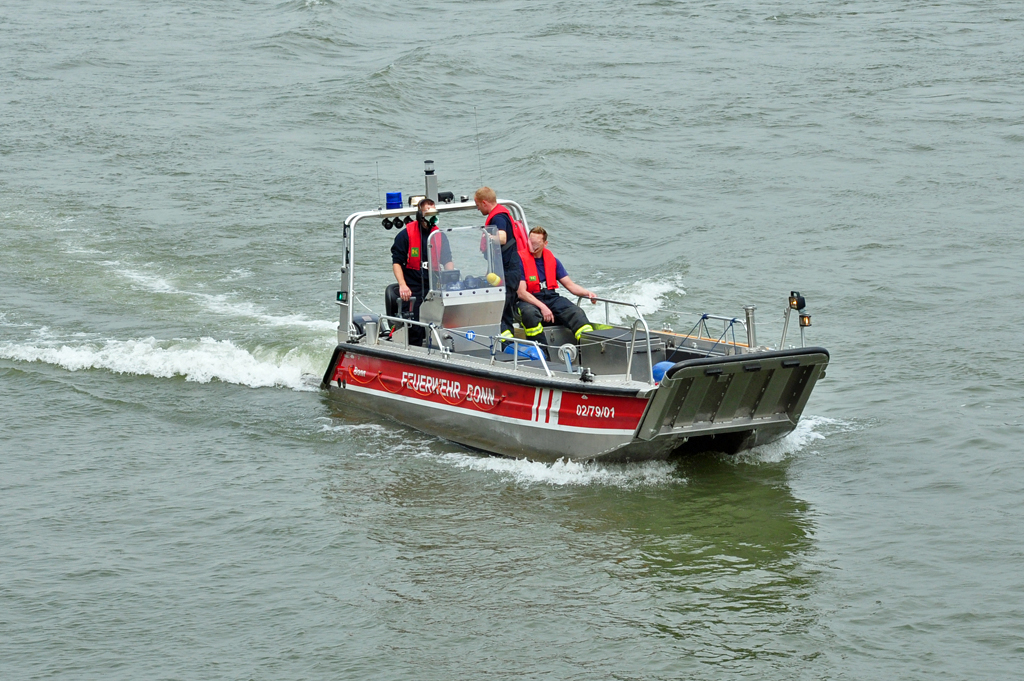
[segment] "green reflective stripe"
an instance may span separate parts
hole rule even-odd
[[[605,330],[614,328],[614,326],[606,324],[597,324],[593,326],[593,328],[588,330]]]
[[[543,331],[543,324],[538,324],[537,326],[529,328],[525,328],[524,332],[526,336],[535,336],[541,334]]]
[[[511,331],[507,330],[501,332],[500,336],[504,338],[510,338],[514,337],[514,335]]]
[[[581,327],[575,333],[575,337],[577,341],[578,341],[583,333],[590,332],[594,330],[590,324],[586,324]]]

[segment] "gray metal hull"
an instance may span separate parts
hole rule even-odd
[[[827,350],[815,348],[678,362],[656,389],[630,381],[582,383],[575,378],[547,377],[503,367],[343,342],[338,347],[321,385],[338,405],[350,405],[474,449],[511,457],[543,461],[567,460],[636,461],[667,458],[675,454],[710,450],[734,452],[776,440],[794,429],[813,387],[828,362]]]
[[[473,449],[509,457],[551,462],[561,459],[579,461],[589,460],[630,461],[668,458],[674,445],[667,442],[631,444],[632,436],[615,435],[567,434],[535,426],[482,420],[442,411],[424,405],[403,403],[376,395],[358,392],[348,388],[331,388],[331,397],[339,404],[366,410],[368,414],[384,416],[419,431],[434,435]]]

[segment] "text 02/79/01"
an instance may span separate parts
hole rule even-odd
[[[577,416],[593,417],[600,418],[614,418],[615,411],[614,407],[578,404],[576,408],[576,412]]]

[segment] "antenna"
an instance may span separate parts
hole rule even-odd
[[[378,210],[382,210],[383,205],[380,201],[381,196],[380,191],[379,169],[379,165],[377,161],[375,161],[376,174],[377,180],[378,202]]]
[[[480,177],[480,187],[484,186],[482,176],[482,164],[481,160],[480,149],[479,128],[477,114],[477,108],[478,107],[474,106],[474,116],[476,128],[476,139],[478,151],[478,166]]]

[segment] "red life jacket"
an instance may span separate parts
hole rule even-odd
[[[414,221],[405,227],[408,238],[409,244],[407,252],[407,257],[406,268],[413,270],[419,270],[422,266],[421,232],[417,221]],[[435,224],[428,235],[428,239],[435,248],[436,254],[434,260],[431,264],[433,270],[439,271],[441,253],[439,252],[440,242],[439,238],[434,236],[438,233],[439,228]]]
[[[521,258],[523,264],[525,280],[527,285],[527,291],[531,293],[538,293],[541,289],[535,258],[528,252],[526,256]],[[558,288],[558,284],[556,276],[556,259],[546,247],[542,253],[543,262],[545,274],[545,285],[548,290],[554,290]]]
[[[522,260],[529,256],[529,239],[525,226],[521,221],[515,220],[509,210],[501,204],[497,204],[489,213],[485,221],[485,225],[489,225],[494,217],[499,214],[503,214],[507,215],[512,225],[517,251]],[[481,252],[486,251],[486,233],[481,237]]]

